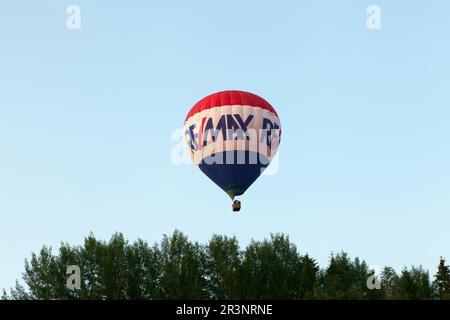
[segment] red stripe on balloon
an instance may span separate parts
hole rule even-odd
[[[278,116],[275,110],[266,100],[259,96],[249,92],[233,90],[228,91],[224,91],[215,93],[208,96],[204,98],[195,104],[191,109],[186,117],[185,122],[192,116],[199,112],[216,107],[226,106],[233,105],[243,105],[257,107],[267,110],[273,113]]]
[[[203,141],[202,142],[203,136],[203,130],[206,118],[205,116],[202,120],[200,129],[199,134],[199,149],[202,149]]]

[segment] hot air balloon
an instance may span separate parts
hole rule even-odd
[[[231,90],[212,94],[202,99],[193,106],[187,115],[184,124],[185,139],[188,151],[193,161],[209,178],[229,195],[233,202],[233,211],[240,211],[240,202],[234,198],[242,195],[261,174],[273,158],[279,146],[281,135],[281,127],[280,120],[275,110],[266,100],[250,92]]]

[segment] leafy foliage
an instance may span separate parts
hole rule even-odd
[[[450,267],[446,265],[445,264],[445,259],[441,257],[437,272],[435,276],[435,279],[433,283],[437,296],[441,299],[443,299],[450,300]]]
[[[262,241],[252,241],[243,251],[235,237],[214,235],[207,244],[192,243],[182,232],[176,231],[170,236],[164,236],[161,242],[152,246],[140,239],[130,244],[121,233],[114,234],[108,242],[99,240],[92,234],[86,237],[82,246],[72,246],[66,243],[61,243],[58,254],[54,254],[51,248],[44,246],[38,254],[33,253],[25,262],[23,277],[26,288],[18,282],[9,294],[4,289],[2,299],[184,299],[450,299],[450,270],[442,257],[432,283],[428,272],[421,267],[404,268],[399,275],[390,267],[385,267],[380,277],[381,289],[369,289],[367,282],[371,273],[367,264],[358,258],[351,260],[344,251],[331,256],[328,265],[323,269],[307,254],[302,255],[285,234],[274,234]],[[78,265],[81,271],[81,289],[69,289],[66,284],[68,276],[66,272],[69,265]]]

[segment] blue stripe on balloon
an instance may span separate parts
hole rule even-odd
[[[199,167],[208,177],[228,194],[232,198],[239,195],[242,195],[259,176],[267,166],[267,157],[259,153],[247,151],[227,151],[214,154],[203,159],[199,165]],[[231,163],[227,163],[227,159],[235,159]],[[246,160],[238,162],[237,159]]]

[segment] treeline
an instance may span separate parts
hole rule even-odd
[[[432,276],[421,267],[404,268],[399,275],[391,267],[385,267],[377,281],[370,272],[366,262],[357,258],[353,260],[344,252],[331,256],[328,265],[322,269],[308,254],[301,254],[285,234],[276,234],[263,241],[252,241],[245,249],[241,250],[236,238],[216,235],[206,244],[192,243],[182,232],[176,231],[170,236],[164,236],[161,242],[152,246],[140,239],[130,244],[121,233],[117,233],[107,242],[96,239],[92,234],[85,238],[84,246],[73,246],[62,242],[58,254],[53,254],[51,248],[44,246],[38,254],[32,254],[30,259],[25,261],[25,270],[23,277],[26,287],[17,284],[8,293],[3,289],[3,299],[450,299],[450,270],[441,257],[436,273]],[[66,272],[69,265],[78,265],[81,272],[81,285],[79,289],[69,289],[66,284],[69,276]]]

